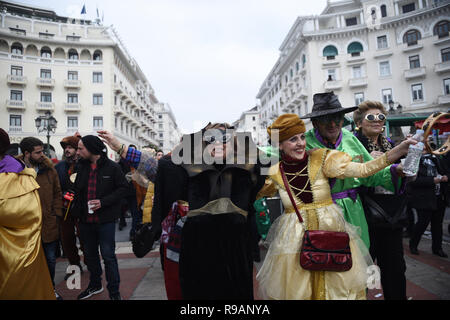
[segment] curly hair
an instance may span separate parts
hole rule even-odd
[[[358,105],[358,109],[354,111],[353,115],[353,119],[356,124],[357,125],[362,124],[361,123],[364,118],[364,117],[369,110],[376,109],[380,110],[383,114],[386,114],[387,112],[382,103],[378,101],[365,101]]]

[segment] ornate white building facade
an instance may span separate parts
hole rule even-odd
[[[247,132],[251,133],[252,138],[255,144],[259,146],[265,144],[267,134],[266,130],[262,128],[261,124],[260,111],[257,105],[251,109],[243,112],[240,118],[233,123],[233,125],[237,132]]]
[[[81,135],[94,134],[100,129],[112,131],[122,142],[140,147],[150,144],[158,145],[156,125],[157,120],[155,109],[159,102],[151,85],[137,63],[128,52],[113,27],[104,27],[99,21],[78,20],[59,16],[49,9],[27,6],[0,1],[0,114],[0,126],[9,132],[12,143],[18,143],[25,136],[38,136],[46,143],[46,132],[38,134],[34,119],[48,111],[58,120],[56,132],[51,135],[50,143],[60,159],[62,152],[59,142],[64,136],[71,135],[78,131]],[[109,150],[108,154],[112,159],[113,153]]]
[[[301,116],[311,111],[313,103],[313,94],[333,90],[343,106],[354,106],[365,100],[375,100],[383,102],[387,109],[401,105],[403,112],[429,112],[437,110],[446,111],[450,108],[450,38],[449,34],[450,12],[450,0],[345,0],[333,2],[328,1],[326,7],[319,16],[299,16],[279,48],[280,56],[261,86],[257,96],[260,102],[262,127],[267,127],[280,114],[290,112],[296,113]],[[307,120],[307,127],[312,125]]]
[[[158,134],[157,135],[157,145],[159,149],[163,151],[164,154],[171,152],[175,146],[179,144],[182,136],[182,133],[177,124],[175,116],[169,104],[165,103],[160,103],[155,107],[157,118],[156,129]]]

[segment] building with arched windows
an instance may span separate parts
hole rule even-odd
[[[103,26],[99,20],[95,21],[79,20],[58,16],[53,10],[0,1],[0,114],[0,126],[8,131],[12,143],[18,143],[25,136],[37,136],[46,142],[46,133],[38,134],[34,119],[48,111],[57,119],[57,130],[51,137],[50,144],[54,147],[59,159],[62,153],[59,142],[63,137],[78,132],[82,135],[95,134],[98,129],[111,130],[122,142],[140,147],[151,144],[159,145],[156,128],[157,118],[156,106],[160,104],[151,85],[137,63],[130,55],[114,29]],[[115,156],[110,150],[109,157]]]
[[[450,14],[450,2],[441,0],[342,0],[327,2],[327,6],[319,16],[299,16],[280,46],[280,55],[274,66],[263,82],[257,95],[260,102],[260,115],[262,126],[267,127],[279,114],[291,112],[301,115],[311,112],[314,93],[334,91],[338,96],[343,106],[354,106],[365,100],[375,100],[383,102],[388,110],[394,102],[394,108],[401,104],[403,112],[416,112],[447,111],[450,107],[450,38],[449,34]]]

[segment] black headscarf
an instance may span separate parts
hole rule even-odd
[[[105,145],[101,140],[101,139],[96,136],[90,135],[88,135],[81,138],[83,144],[89,152],[95,155],[106,155],[107,150]]]

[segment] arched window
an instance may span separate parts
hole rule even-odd
[[[386,17],[387,15],[386,5],[381,5],[380,8],[381,13],[381,17]]]
[[[353,42],[349,44],[347,48],[347,52],[353,56],[359,56],[361,51],[363,51],[363,47],[361,43],[357,42]]]
[[[413,29],[406,32],[403,37],[403,43],[407,43],[409,45],[407,46],[416,45],[421,38],[421,34],[418,30],[414,29]]]
[[[0,51],[5,52],[9,52],[9,46],[8,44],[5,40],[1,39],[0,40]]]
[[[45,47],[41,48],[41,57],[44,58],[50,58],[52,57],[52,53],[49,47]]]
[[[69,60],[78,60],[79,58],[78,52],[74,49],[70,49],[68,53],[68,56]]]
[[[449,34],[449,22],[448,20],[444,20],[439,22],[435,25],[435,26],[433,30],[433,35],[438,35],[439,38],[447,37]]]
[[[11,52],[12,54],[23,55],[23,46],[19,43],[14,43],[11,47]]]
[[[338,51],[336,47],[332,45],[327,45],[323,50],[323,56],[328,58],[327,59],[327,60],[331,60],[335,59],[335,56],[338,55]]]
[[[101,61],[102,59],[102,51],[98,50],[96,50],[93,55],[93,60],[96,61]]]

